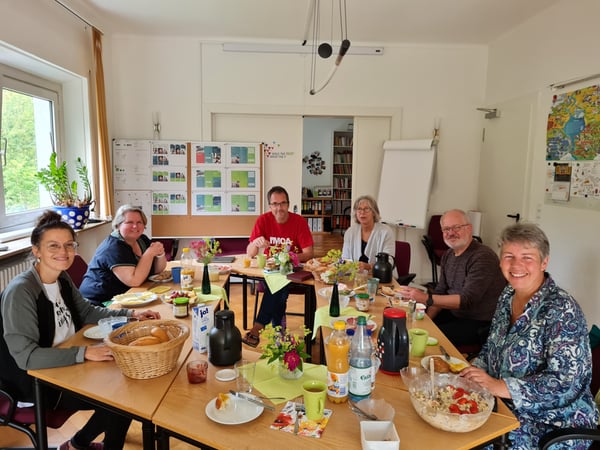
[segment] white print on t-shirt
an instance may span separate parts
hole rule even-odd
[[[43,283],[49,299],[54,305],[55,325],[55,333],[53,343],[53,347],[61,343],[66,339],[74,334],[75,330],[70,310],[67,307],[63,299],[57,282],[50,284]]]
[[[290,246],[294,243],[293,242],[290,238],[278,237],[270,237],[269,243],[273,246]]]

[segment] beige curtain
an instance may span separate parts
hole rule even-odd
[[[108,137],[108,130],[106,110],[106,98],[102,57],[102,33],[93,27],[93,42],[95,69],[95,79],[96,111],[97,128],[98,150],[99,194],[97,200],[96,208],[101,217],[113,216],[113,204],[112,175],[110,159],[110,145]]]

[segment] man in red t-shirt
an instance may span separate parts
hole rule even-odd
[[[287,191],[282,186],[275,186],[269,190],[267,197],[271,211],[260,215],[253,228],[247,248],[247,256],[253,257],[260,251],[264,251],[272,246],[289,246],[290,250],[297,253],[300,262],[305,262],[313,257],[313,239],[306,220],[300,215],[289,212],[289,197]],[[285,313],[289,290],[287,286],[273,294],[265,283],[265,290],[256,320],[251,330],[243,337],[243,342],[253,347],[257,346],[259,342],[259,332],[269,323],[280,326]]]

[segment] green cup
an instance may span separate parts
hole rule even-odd
[[[427,343],[429,336],[427,330],[422,329],[418,328],[411,328],[409,331],[411,342],[411,350],[410,352],[411,356],[424,356]]]
[[[266,263],[266,255],[264,254],[259,253],[256,257],[257,259],[257,267],[261,269],[262,269],[265,267]]]
[[[306,417],[310,420],[318,420],[322,418],[324,414],[324,409],[326,397],[327,387],[326,383],[318,380],[311,380],[304,382],[302,386]]]

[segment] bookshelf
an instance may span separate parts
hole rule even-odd
[[[332,231],[332,221],[331,217],[333,206],[332,201],[332,197],[302,197],[302,208],[301,213],[303,217],[305,217],[308,223],[310,231],[314,233],[327,233]]]
[[[352,177],[353,135],[352,131],[334,131],[333,136],[333,197],[332,201],[333,205],[331,218],[333,231],[338,231],[342,232],[351,225]]]

